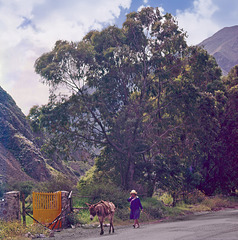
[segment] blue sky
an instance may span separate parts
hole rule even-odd
[[[0,0],[0,86],[4,88],[15,100],[26,115],[34,104],[45,104],[48,100],[48,87],[39,82],[40,77],[34,73],[34,61],[43,53],[51,50],[57,40],[79,41],[89,30],[94,29],[100,30],[105,26],[112,24],[121,26],[126,17],[126,14],[132,11],[136,11],[144,6],[160,7],[162,13],[168,12],[173,14],[176,18],[180,27],[186,31],[188,36],[187,40],[188,44],[197,44],[224,27],[238,25],[238,0],[19,0]]]
[[[146,6],[148,5],[152,7],[161,7],[164,9],[166,9],[166,12],[169,12],[173,14],[174,15],[176,14],[176,10],[179,9],[186,9],[193,6],[193,0],[150,0],[146,1],[140,0],[136,0],[138,1],[133,1],[129,10],[135,11],[142,5]]]

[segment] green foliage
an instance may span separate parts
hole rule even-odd
[[[150,216],[154,219],[161,219],[164,215],[165,211],[165,207],[164,207],[163,203],[155,198],[146,198],[141,201],[142,203],[143,208],[145,212],[145,214],[148,214]]]
[[[19,192],[24,193],[26,199],[29,195],[31,195],[34,189],[36,188],[37,184],[35,182],[31,181],[24,181],[22,182],[15,182],[9,183],[8,188],[7,186],[9,192],[10,191],[21,191]]]
[[[157,198],[164,203],[166,205],[171,206],[173,203],[173,199],[171,195],[168,193],[167,192],[163,193],[160,197]]]
[[[230,206],[230,202],[226,199],[221,196],[216,196],[208,198],[207,197],[204,201],[203,200],[201,204],[206,206],[211,210],[216,210],[222,208],[226,208]]]
[[[44,234],[46,237],[48,234],[48,232],[41,226],[37,224],[29,225],[26,227],[23,226],[21,222],[17,221],[11,221],[7,222],[3,221],[0,220],[0,239],[6,240],[9,239],[19,239],[23,238],[24,235],[29,232],[32,234]]]
[[[40,183],[37,188],[39,190],[37,191],[48,192],[64,191],[68,191],[70,192],[75,186],[70,179],[66,176],[60,173],[52,177],[49,181],[48,181]]]
[[[122,208],[117,208],[115,214],[115,220],[119,222],[120,223],[121,223],[125,222],[129,220],[130,213],[130,209],[128,205],[128,204],[126,205]]]
[[[204,200],[206,199],[206,195],[199,190],[197,189],[196,189],[191,192],[186,192],[183,197],[183,201],[187,204],[195,204],[200,203]]]
[[[93,182],[83,186],[80,184],[78,184],[78,190],[80,194],[90,196],[91,203],[96,203],[100,201],[100,200],[111,201],[115,204],[116,208],[123,208],[127,203],[128,193],[122,190],[120,187],[116,186],[112,183],[99,183]]]
[[[129,189],[139,183],[147,193],[151,197],[156,186],[168,192],[172,195],[175,204],[180,194],[198,188],[209,194],[219,191],[234,191],[237,181],[237,171],[232,168],[237,147],[235,140],[238,134],[233,130],[237,122],[237,100],[237,68],[234,68],[225,80],[221,81],[221,71],[214,58],[204,50],[196,46],[188,47],[185,40],[186,35],[178,26],[176,21],[170,13],[162,16],[158,8],[148,8],[128,14],[122,28],[110,26],[100,31],[92,31],[86,35],[82,41],[78,42],[57,41],[52,51],[42,55],[35,63],[35,71],[41,75],[43,82],[53,87],[52,93],[49,104],[41,108],[35,107],[31,110],[29,118],[32,122],[33,128],[41,129],[48,134],[49,139],[45,146],[47,151],[51,153],[58,151],[68,159],[73,148],[79,145],[90,150],[100,149],[95,168],[79,184],[79,188],[86,190],[86,185],[93,196],[93,200],[97,200],[102,197],[114,196],[113,192],[105,188],[114,184],[119,185],[124,189]],[[70,89],[70,94],[66,96],[56,96],[57,91],[62,85]],[[227,171],[223,171],[222,167],[228,158],[229,164]],[[231,146],[235,146],[229,155],[227,141]],[[225,112],[233,112],[231,120]],[[102,185],[106,180],[110,183]],[[223,176],[221,181],[218,176]],[[96,179],[98,184],[94,184]]]
[[[82,221],[81,223],[79,216],[76,214],[72,212],[72,214],[71,212],[68,216],[67,214],[67,220],[70,225],[84,224],[83,223]]]
[[[6,184],[4,182],[0,182],[0,198],[3,197],[4,192],[5,194]]]

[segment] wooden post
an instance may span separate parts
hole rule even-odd
[[[71,191],[68,197],[70,205],[70,212],[73,212],[73,208],[72,195],[72,191]]]
[[[23,224],[24,228],[26,225],[26,217],[25,202],[25,197],[23,192],[22,195],[22,210]]]

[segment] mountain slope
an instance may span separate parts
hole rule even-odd
[[[25,117],[25,116],[17,106],[14,100],[0,87],[0,173],[1,177],[7,181],[11,179],[20,180],[27,180],[34,179],[38,181],[42,181],[46,180],[50,178],[50,173],[46,166],[45,160],[40,151],[34,141],[34,137],[29,125]]]
[[[218,64],[221,68],[223,72],[224,76],[225,75],[229,72],[232,67],[238,64],[238,26],[234,26],[230,27],[227,27],[222,29],[209,38],[200,43],[199,46],[201,46],[205,48],[208,52],[210,54],[214,56]]]
[[[60,173],[64,174],[75,183],[77,182],[78,178],[91,168],[94,163],[88,154],[79,149],[74,151],[71,156],[72,160],[66,163],[63,160],[63,156],[53,154],[52,156],[43,155],[40,150],[40,146],[44,139],[44,135],[37,135],[32,132],[30,125],[26,117],[9,94],[0,87],[0,182],[23,181],[29,180],[42,181],[49,180],[51,176]]]

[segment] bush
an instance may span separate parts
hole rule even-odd
[[[216,196],[214,197],[206,198],[202,203],[202,205],[204,205],[208,207],[212,210],[218,209],[220,208],[229,207],[230,203],[227,199],[225,199],[220,196]]]
[[[115,204],[116,208],[122,208],[128,205],[127,198],[128,200],[128,193],[124,191],[120,188],[111,183],[104,184],[102,183],[94,184],[96,183],[92,183],[84,186],[78,184],[78,189],[80,194],[90,196],[91,203],[96,203],[102,200],[109,201],[113,202]]]
[[[30,194],[31,196],[31,194],[33,190],[36,186],[36,184],[32,181],[21,181],[23,182],[19,182],[9,183],[8,190],[9,191],[13,191],[11,190],[17,191],[21,191],[19,192],[24,193],[26,199]]]
[[[38,186],[38,191],[48,192],[65,191],[70,191],[73,189],[74,185],[71,180],[64,175],[60,173],[52,177],[49,181],[43,182]]]
[[[150,215],[146,217],[148,217],[150,216],[154,219],[160,219],[164,216],[165,208],[162,202],[160,201],[155,198],[147,198],[142,200],[142,205],[144,209],[145,214]]]
[[[67,214],[67,219],[69,224],[71,225],[75,225],[81,223],[79,218],[77,214],[72,212],[68,215]]]
[[[165,205],[170,206],[173,204],[173,199],[171,195],[168,193],[167,192],[163,193],[159,198],[158,196],[158,200],[162,201]]]
[[[129,219],[130,213],[130,208],[127,206],[129,205],[125,206],[124,208],[117,208],[115,213],[115,217],[117,221],[125,221]]]
[[[193,204],[200,203],[206,199],[206,195],[199,190],[197,189],[196,188],[193,192],[185,194],[184,199],[185,203],[189,204]]]

